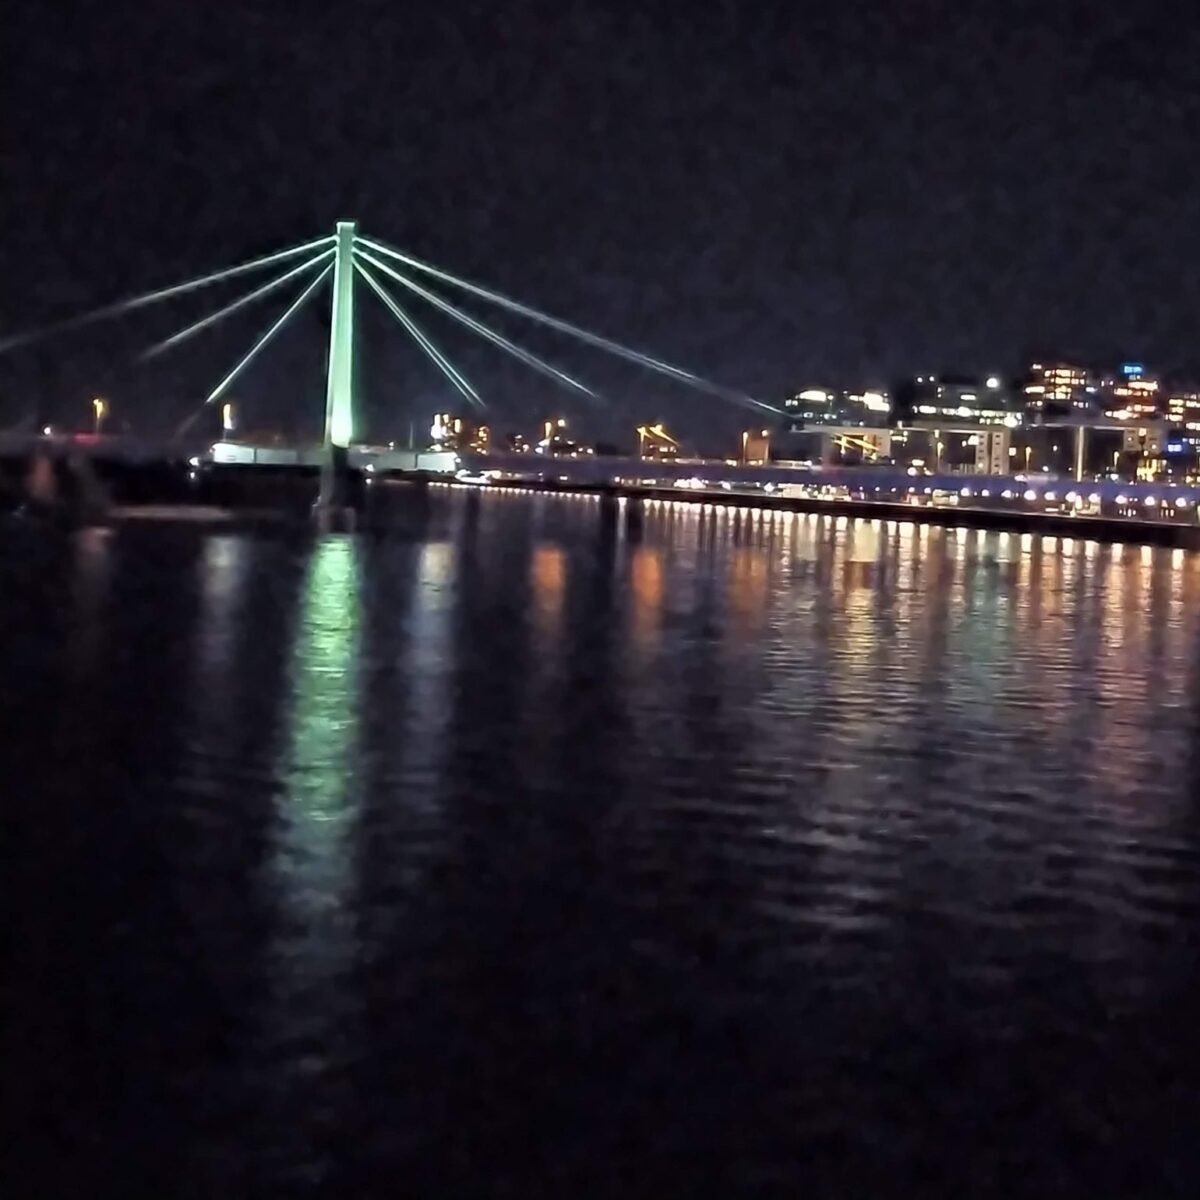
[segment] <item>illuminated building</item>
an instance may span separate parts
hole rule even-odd
[[[764,464],[769,461],[770,453],[770,432],[767,428],[759,430],[744,430],[741,435],[740,446],[740,461],[745,464]]]
[[[896,412],[899,423],[909,425],[960,424],[1014,428],[1022,424],[1022,414],[1014,408],[1010,393],[995,374],[982,380],[971,376],[932,375],[917,377],[897,398]]]
[[[430,429],[431,445],[437,449],[457,449],[464,427],[461,418],[454,417],[447,413],[438,413],[434,415]]]
[[[1023,389],[1027,410],[1038,412],[1046,409],[1089,408],[1095,405],[1099,390],[1095,380],[1085,368],[1070,364],[1034,362],[1031,366],[1028,380]]]
[[[1010,457],[1012,431],[1022,426],[1024,418],[999,375],[991,374],[985,377],[949,375],[917,376],[897,392],[896,401],[897,427],[922,432],[917,440],[928,443],[920,459],[911,456],[916,445],[907,447],[906,457],[914,465],[931,465],[934,469],[967,470],[996,475],[1006,468]]]
[[[1146,375],[1144,365],[1136,362],[1121,363],[1116,373],[1103,381],[1104,414],[1111,419],[1130,424],[1123,434],[1123,451],[1128,462],[1132,460],[1135,478],[1150,480],[1170,471],[1169,456],[1177,461],[1188,449],[1180,440],[1169,437],[1163,414],[1159,381]]]
[[[545,421],[543,427],[543,438],[534,446],[534,452],[552,457],[578,457],[594,453],[593,449],[577,444],[566,436],[567,419],[561,418]]]
[[[663,423],[659,422],[653,425],[642,425],[637,427],[639,457],[643,459],[673,459],[678,456],[679,444],[667,431]]]
[[[1174,429],[1200,432],[1200,392],[1175,390],[1166,395],[1166,405],[1167,419]]]
[[[1160,423],[1150,425],[1132,425],[1123,432],[1122,452],[1133,461],[1135,478],[1145,480],[1152,480],[1163,470],[1164,464],[1163,460],[1168,444],[1164,428]]]
[[[795,430],[807,423],[836,421],[837,416],[837,405],[838,393],[831,389],[813,387],[801,390],[784,401],[784,407],[787,418],[787,428]]]
[[[828,462],[876,461],[890,453],[891,434],[889,429],[892,403],[888,392],[876,387],[842,391],[812,386],[798,392],[784,401],[785,419],[772,435],[776,438],[774,458],[783,461],[810,462],[816,460]],[[748,430],[746,436],[753,446],[742,451],[741,457],[750,461],[766,461],[768,448],[763,440],[765,436]]]
[[[1200,457],[1200,392],[1176,389],[1167,395],[1165,403],[1168,428],[1163,451],[1169,474],[1185,474],[1190,478],[1196,474]]]
[[[1102,388],[1105,415],[1115,420],[1138,422],[1153,421],[1162,415],[1160,401],[1160,387],[1158,379],[1144,375],[1144,366],[1139,363],[1123,363],[1115,376],[1104,380]]]
[[[877,424],[887,419],[892,409],[891,399],[886,391],[878,390],[863,390],[845,392],[845,413],[848,418],[862,424]]]
[[[866,427],[880,426],[887,423],[892,407],[890,395],[882,389],[864,389],[840,391],[819,387],[812,387],[800,391],[784,401],[785,420],[781,432],[796,433],[814,425],[856,425]]]
[[[486,453],[490,447],[490,429],[485,425],[477,426],[471,421],[446,413],[439,413],[434,416],[430,429],[431,444],[434,449],[443,450],[457,450],[468,449],[475,452]]]

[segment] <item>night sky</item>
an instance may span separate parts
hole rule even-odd
[[[769,400],[810,382],[882,384],[922,370],[1017,370],[1030,354],[1062,353],[1100,362],[1133,355],[1160,369],[1199,375],[1200,26],[1193,5],[902,2],[822,5],[721,2],[600,6],[571,0],[465,5],[232,0],[220,4],[108,1],[26,7],[6,16],[2,329],[10,332],[325,232],[338,217],[355,216],[365,232],[557,314]],[[32,409],[66,419],[103,388],[123,417],[142,428],[169,429],[186,416],[278,310],[270,301],[150,368],[133,364],[137,351],[242,289],[230,288],[0,361],[0,428]],[[612,397],[598,433],[658,415],[710,436],[745,422],[739,412],[544,333],[522,339]],[[395,436],[452,394],[363,291],[360,377],[364,434]],[[235,391],[256,424],[319,425],[324,332],[315,313],[282,338]],[[555,409],[586,411],[431,313],[423,323],[495,406],[501,427]]]

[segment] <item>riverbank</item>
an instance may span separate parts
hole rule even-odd
[[[359,528],[386,528],[386,515],[372,498],[385,489],[447,487],[494,491],[596,496],[628,504],[680,506],[701,511],[751,510],[814,513],[859,519],[904,521],[949,528],[958,527],[1200,550],[1200,523],[1049,513],[960,502],[944,506],[877,500],[772,494],[764,491],[700,490],[631,484],[592,485],[560,480],[515,480],[478,485],[420,473],[365,475],[355,472],[355,487],[362,516]],[[86,492],[68,473],[60,476],[55,515],[67,524],[90,525],[166,522],[223,525],[292,525],[309,521],[318,486],[317,472],[303,468],[195,468],[159,466],[100,469]],[[5,510],[11,512],[21,505],[18,473],[8,464]]]
[[[862,519],[896,520],[950,528],[974,528],[1108,542],[1140,544],[1200,550],[1200,524],[1037,513],[962,505],[939,507],[879,501],[829,499],[725,491],[697,492],[680,489],[622,485],[605,488],[590,488],[560,482],[528,481],[489,485],[487,490],[609,496],[631,502],[690,507],[709,511],[754,510],[811,513]],[[433,486],[473,486],[437,482]]]

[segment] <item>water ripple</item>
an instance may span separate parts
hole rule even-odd
[[[1199,1182],[1188,1119],[1200,1094],[1200,1055],[1194,1048],[1200,935],[1200,560],[1177,552],[879,522],[534,495],[390,494],[393,533],[355,539],[146,529],[25,544],[10,530],[0,542],[0,705],[7,935],[0,1009],[7,1080],[3,1138],[44,1181],[40,1194],[260,1194],[413,1195],[623,1194],[1194,1195]]]

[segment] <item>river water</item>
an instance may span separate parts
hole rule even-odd
[[[439,489],[394,494],[384,530],[352,537],[149,523],[65,535],[0,527],[0,1033],[4,1196],[1032,1195],[1195,1196],[1200,1186],[1200,609],[1200,559],[1175,551],[806,515]]]

